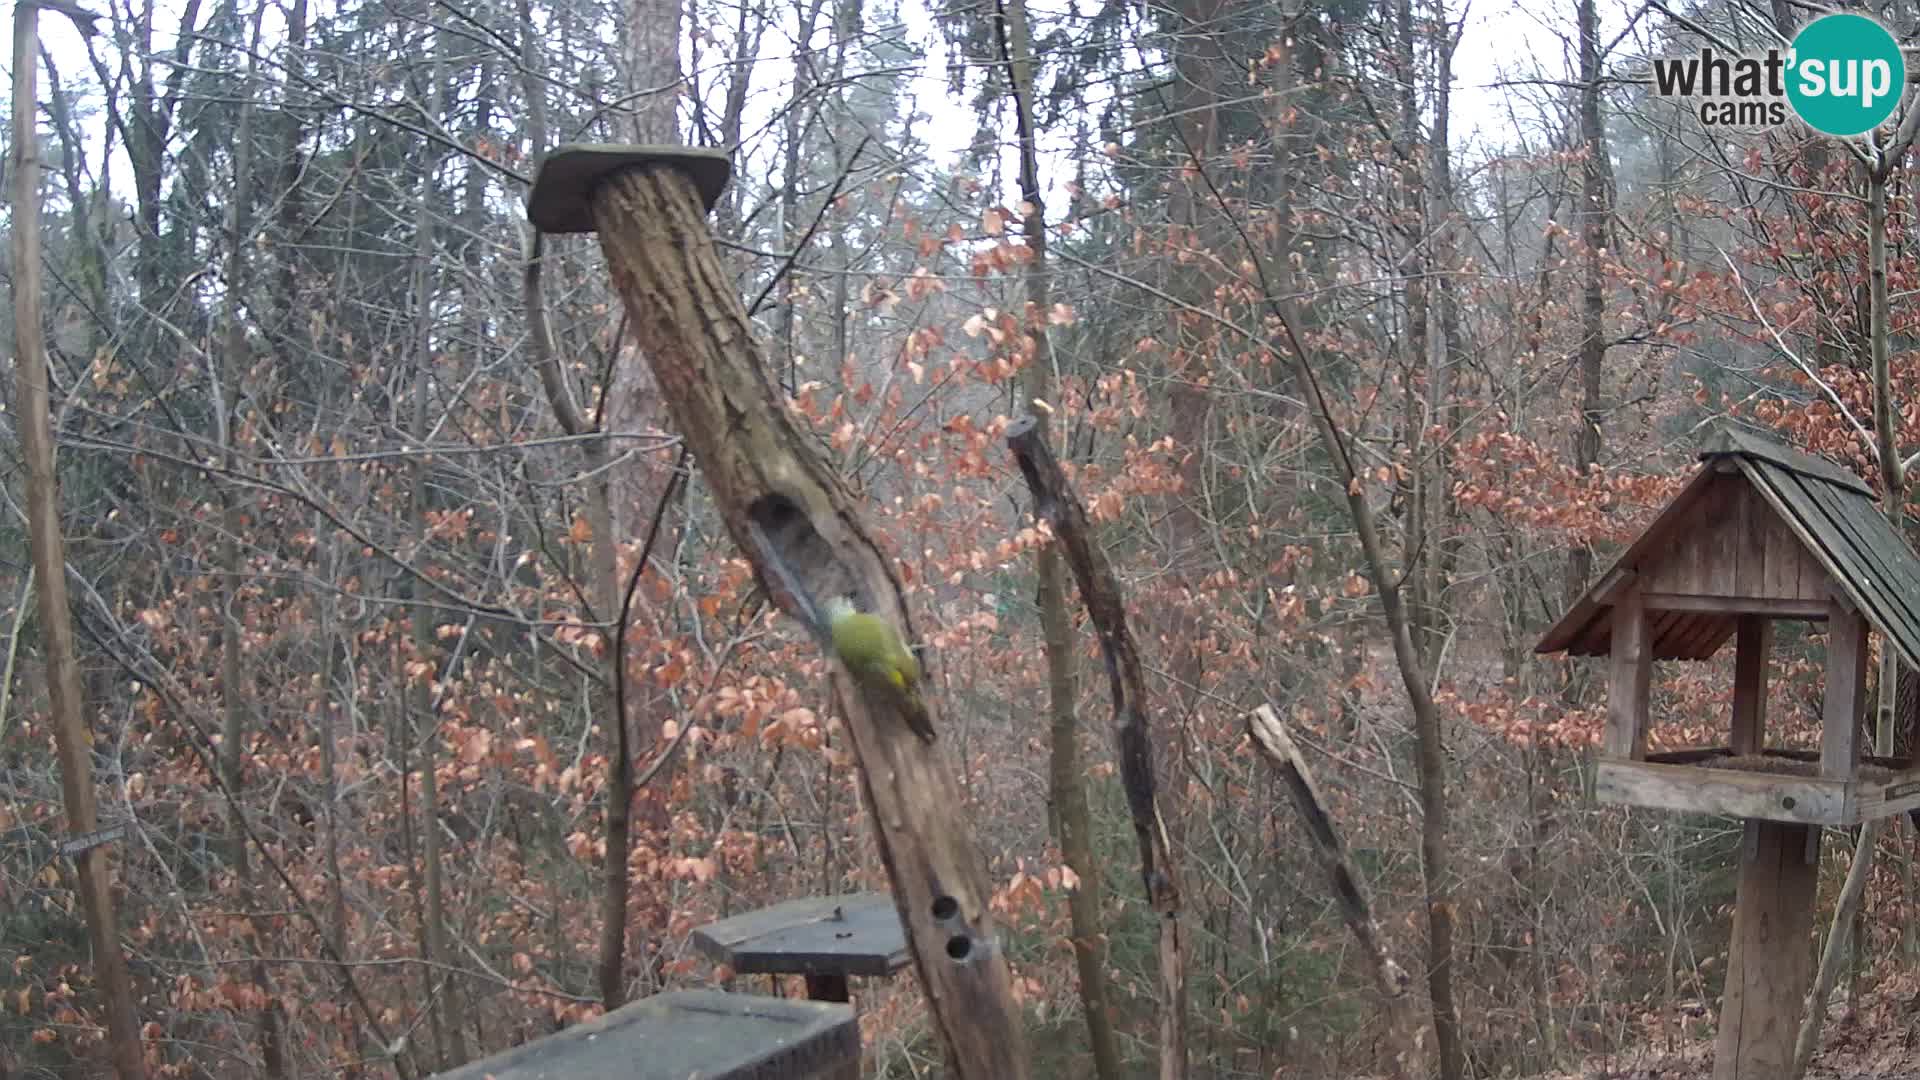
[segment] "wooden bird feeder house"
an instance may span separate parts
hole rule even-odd
[[[1546,634],[1535,651],[1609,658],[1608,709],[1595,789],[1600,801],[1746,819],[1736,914],[1716,1056],[1715,1080],[1784,1076],[1811,972],[1811,931],[1820,827],[1850,825],[1920,807],[1920,772],[1912,762],[1862,756],[1861,745],[1870,629],[1908,665],[1920,666],[1920,561],[1883,514],[1871,487],[1831,462],[1728,428],[1702,452],[1700,470],[1613,566]],[[1648,752],[1651,661],[1710,659],[1731,639],[1736,643],[1734,695],[1726,745]],[[1767,746],[1766,710],[1771,625],[1778,619],[1825,623],[1827,647],[1819,750],[1803,751]]]

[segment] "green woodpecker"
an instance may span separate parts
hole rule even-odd
[[[915,732],[930,744],[936,738],[919,688],[920,670],[915,656],[888,622],[873,614],[858,611],[846,597],[835,597],[826,604],[825,611],[835,652],[848,670],[863,686],[879,689],[890,696]]]

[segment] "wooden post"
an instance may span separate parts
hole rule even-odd
[[[1635,583],[1627,587],[1616,602],[1612,619],[1608,715],[1603,751],[1608,756],[1633,760],[1644,760],[1647,739],[1652,648],[1644,603],[1639,585]]]
[[[849,981],[845,975],[804,975],[807,996],[808,1000],[838,1003],[849,1003],[851,999]]]
[[[1819,827],[1747,819],[1735,914],[1712,1080],[1775,1080],[1788,1074],[1812,966],[1810,938],[1818,873]]]
[[[1768,690],[1768,665],[1771,642],[1771,620],[1762,616],[1744,615],[1739,618],[1736,640],[1736,659],[1731,744],[1734,755],[1752,755],[1761,753],[1765,745],[1765,713]]]
[[[912,627],[892,562],[865,529],[857,502],[792,418],[767,375],[751,319],[716,249],[705,215],[727,177],[725,155],[679,147],[592,147],[559,149],[544,160],[529,200],[529,218],[545,230],[597,231],[613,279],[671,416],[697,462],[725,527],[783,610],[823,638],[816,605],[833,595],[849,595],[912,638]],[[965,800],[935,747],[911,731],[897,701],[870,692],[838,662],[830,662],[879,850],[925,995],[930,1023],[947,1050],[949,1075],[984,1080],[1024,1080],[1030,1070],[1019,1009],[993,912],[985,864],[961,813]],[[927,693],[924,702],[934,729],[942,728],[938,697]]]
[[[1867,624],[1858,611],[1837,596],[1829,600],[1828,639],[1823,710],[1820,771],[1823,778],[1848,780],[1854,778],[1858,766],[1861,711],[1864,700],[1867,663]]]

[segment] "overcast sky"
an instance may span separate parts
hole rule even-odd
[[[1564,90],[1535,85],[1507,86],[1502,82],[1537,80],[1558,81],[1566,78],[1572,54],[1573,0],[1471,0],[1465,33],[1455,59],[1453,141],[1461,150],[1485,152],[1512,146],[1509,101],[1524,123],[1539,123],[1539,108],[1525,102],[1563,94]],[[975,126],[967,103],[948,101],[943,49],[920,5],[907,0],[902,13],[911,35],[929,47],[926,69],[912,83],[919,108],[937,119],[927,130],[937,139],[936,150],[954,152],[965,145]],[[79,39],[66,17],[44,10],[39,20],[42,41],[57,60],[69,85],[91,75]],[[1618,30],[1625,11],[1617,4],[1603,4],[1603,23],[1609,37]],[[0,19],[0,36],[10,79],[12,19]],[[103,38],[95,43],[96,49],[112,50]],[[105,0],[81,0],[99,8]],[[47,86],[43,72],[40,87],[43,99]],[[161,0],[162,10],[176,6],[168,0]],[[156,45],[166,46],[164,34]]]

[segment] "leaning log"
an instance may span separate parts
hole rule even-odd
[[[896,573],[862,520],[858,503],[799,429],[769,379],[748,313],[715,247],[706,216],[728,175],[725,156],[681,147],[579,147],[559,149],[544,161],[529,200],[529,217],[544,231],[596,231],[617,289],[675,426],[687,442],[726,528],[781,609],[823,636],[817,612],[826,598],[846,594],[861,608],[894,622],[906,641],[915,641]],[[988,1080],[1018,1080],[1028,1074],[1027,1053],[981,855],[955,808],[964,805],[959,787],[932,745],[912,733],[893,700],[866,693],[836,660],[832,668],[876,837],[936,1033],[947,1050],[950,1075]],[[925,695],[930,720],[942,726],[938,697]]]

